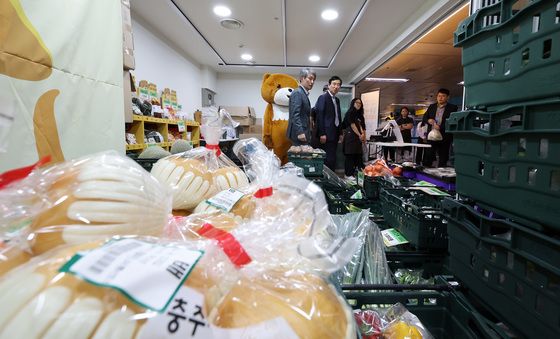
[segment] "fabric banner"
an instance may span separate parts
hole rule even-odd
[[[111,149],[124,152],[123,73],[121,1],[117,0],[51,0],[47,1],[25,0],[0,0],[0,16],[3,20],[0,29],[0,119],[0,172],[34,163],[42,157],[50,155],[54,161],[61,161],[104,150]]]

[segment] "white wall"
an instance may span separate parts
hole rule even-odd
[[[159,92],[166,87],[176,90],[179,104],[182,104],[184,112],[193,112],[201,107],[201,96],[202,74],[201,66],[194,62],[188,59],[171,46],[165,42],[165,39],[157,35],[152,31],[150,27],[137,18],[133,18],[134,50],[136,68],[134,72],[136,77],[136,81],[145,80],[156,84]],[[205,75],[207,83],[211,83],[211,73]]]
[[[263,74],[230,74],[220,73],[217,78],[217,94],[215,98],[216,105],[223,106],[252,106],[255,110],[257,117],[262,118],[267,104],[261,96],[261,89]],[[328,83],[328,78],[323,78],[319,77],[316,81],[309,98],[312,106],[314,106],[318,96],[322,94],[322,86]],[[297,74],[289,74],[297,78]]]

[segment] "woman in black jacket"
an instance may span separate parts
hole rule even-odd
[[[344,138],[343,151],[345,155],[345,173],[346,177],[351,177],[357,169],[363,168],[362,153],[362,145],[366,142],[363,104],[360,98],[354,98],[351,102],[350,107],[346,113],[344,121]]]

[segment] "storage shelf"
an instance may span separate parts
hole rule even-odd
[[[169,135],[173,132],[174,135],[180,135],[181,139],[191,141],[194,148],[200,145],[200,124],[195,121],[184,121],[185,131],[181,132],[178,132],[178,125],[181,120],[175,120],[158,118],[147,116],[133,115],[133,122],[126,125],[126,132],[134,134],[137,141],[143,141],[146,129],[150,130],[154,130],[158,132],[162,135],[164,142],[158,143],[156,144],[169,151],[173,143],[174,142],[169,141]],[[141,151],[148,147],[149,144],[141,143],[137,144],[126,144],[126,151]],[[187,135],[190,134],[190,140]]]

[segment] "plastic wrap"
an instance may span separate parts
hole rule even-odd
[[[37,168],[26,177],[0,189],[0,229],[4,242],[8,245],[1,248],[6,260],[0,260],[0,272],[32,256],[63,244],[77,244],[93,240],[102,239],[116,235],[160,235],[171,211],[171,201],[169,191],[131,159],[119,155],[115,152],[106,152],[88,156],[43,168]]]
[[[333,275],[334,280],[339,284],[384,284],[392,282],[391,274],[385,256],[384,247],[379,229],[368,217],[369,213],[366,209],[359,212],[342,215],[336,215],[332,216],[337,230],[336,234],[340,237],[355,238],[360,241],[360,245],[353,254],[351,260],[339,271]]]
[[[364,265],[364,283],[369,284],[388,284],[392,283],[391,272],[386,259],[384,242],[379,228],[376,223],[368,219],[370,225],[365,248],[366,257]]]
[[[184,239],[216,239],[225,252],[232,254],[234,258],[251,258],[237,264],[237,280],[207,316],[217,337],[237,338],[254,337],[297,338],[354,338],[354,331],[350,311],[345,301],[325,278],[329,272],[338,269],[347,262],[349,253],[355,249],[354,239],[327,238],[323,233],[312,236],[302,235],[297,229],[298,220],[288,219],[257,219],[243,220],[227,219],[227,214],[196,214],[178,219],[179,229],[178,236]]]
[[[360,332],[363,339],[433,339],[433,337],[416,316],[410,312],[401,304],[398,303],[386,309],[378,309],[354,310],[354,316]]]
[[[232,188],[241,188],[247,186],[249,183],[245,174],[228,158],[223,154],[218,156],[214,150],[203,147],[198,147],[186,152],[170,156],[159,160],[152,168],[151,173],[162,183],[166,186],[171,188],[172,192],[174,210],[185,210],[189,211],[193,209],[201,202],[218,192]]]
[[[63,247],[45,254],[9,273],[0,279],[0,299],[3,305],[0,315],[0,338],[7,338],[164,338],[178,337],[199,338],[212,338],[212,330],[207,321],[207,313],[230,288],[235,281],[235,268],[219,248],[210,242],[171,242],[148,238],[129,237],[113,239],[105,244],[98,242]]]
[[[393,175],[392,171],[391,170],[387,164],[383,159],[380,158],[375,160],[364,168],[364,174],[371,177],[375,176],[392,177]]]
[[[423,269],[409,269],[401,268],[394,271],[394,276],[397,284],[406,285],[425,284],[423,285],[434,284],[434,280],[433,277],[427,279],[423,278]]]

